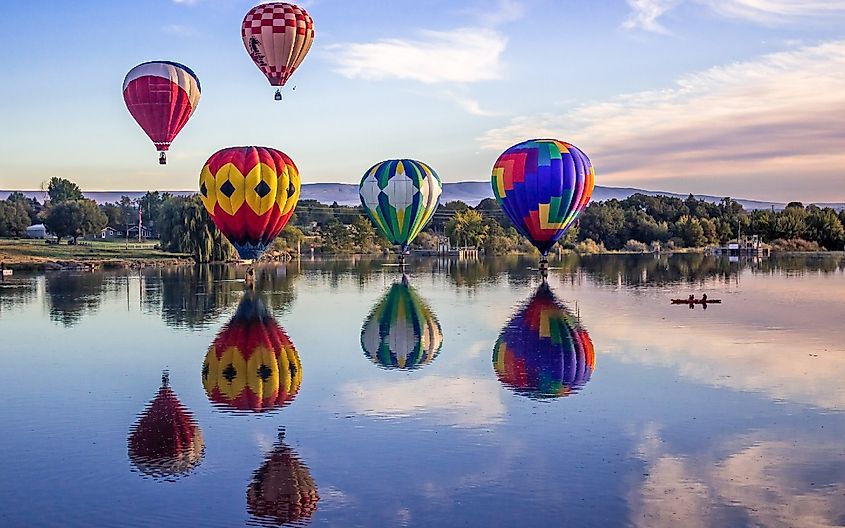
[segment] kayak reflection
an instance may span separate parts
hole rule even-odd
[[[272,316],[260,294],[253,291],[246,291],[233,317],[220,331],[206,354],[202,369],[203,386],[211,402],[223,410],[258,412],[281,408],[293,401],[300,387],[302,372],[298,353],[287,335]]]
[[[436,317],[427,304],[409,284],[407,277],[403,275],[401,281],[395,282],[375,306],[362,327],[361,336],[361,345],[365,355],[376,364],[386,369],[416,369],[432,362],[439,352],[443,341],[441,328]]]
[[[316,510],[319,499],[317,486],[313,479],[307,466],[301,462],[293,450],[284,443],[284,430],[281,429],[277,443],[260,468],[254,472],[252,480],[248,487],[246,496],[248,512],[262,525],[278,525],[306,523]]]
[[[494,369],[500,382],[517,393],[536,399],[553,398],[570,395],[588,382],[595,368],[595,354],[593,344],[587,331],[580,325],[580,321],[558,300],[545,281],[512,318],[502,331],[494,347],[493,360]]]
[[[190,413],[180,402],[170,387],[167,371],[162,375],[162,385],[156,396],[148,405],[130,431],[128,442],[128,456],[133,466],[144,475],[163,480],[174,480],[188,474],[201,462],[204,451],[204,443],[201,431]]]

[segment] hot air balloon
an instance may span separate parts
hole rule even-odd
[[[578,216],[587,205],[592,195],[595,177],[595,171],[588,157],[574,145],[553,139],[534,139],[512,146],[499,156],[492,170],[492,186],[496,200],[519,232],[529,240],[542,253],[541,270],[548,268],[547,256],[553,246],[575,222]]]
[[[402,264],[408,246],[431,219],[438,205],[442,190],[442,186],[439,176],[426,164],[418,161],[406,159],[381,161],[369,169],[363,176],[359,186],[360,199],[364,209],[379,231],[393,244],[399,246],[399,259]]]
[[[242,259],[258,259],[282,230],[292,215],[300,194],[300,175],[292,160],[282,152],[271,148],[250,146],[225,148],[212,155],[202,169],[199,180],[201,198],[206,209],[217,227],[235,247]]]
[[[298,524],[306,523],[316,510],[319,499],[318,489],[307,466],[301,462],[293,450],[284,443],[284,431],[280,431],[278,442],[260,468],[254,472],[252,480],[248,487],[246,496],[248,513],[263,523],[271,523],[279,525]]]
[[[529,301],[523,306],[502,331],[494,347],[493,367],[501,383],[518,393],[536,399],[554,398],[568,395],[576,391],[588,382],[595,369],[595,354],[593,344],[588,333],[557,298],[544,281]]]
[[[267,78],[272,86],[283,87],[290,77],[303,61],[311,46],[314,38],[314,29],[313,20],[304,9],[293,4],[278,2],[270,2],[253,7],[245,16],[241,29],[242,37],[246,50],[256,65]],[[275,100],[282,100],[281,91],[276,89]]]
[[[361,346],[366,356],[377,365],[387,369],[415,369],[430,363],[439,353],[443,339],[440,326],[435,315],[404,277],[401,281],[394,283],[371,312],[361,331]]]
[[[242,411],[258,412],[278,409],[291,403],[299,390],[302,373],[298,353],[283,329],[277,323],[261,298],[253,291],[247,291],[232,318],[217,335],[206,355],[202,368],[203,385],[210,400],[221,409],[235,412]]]
[[[204,451],[204,441],[200,430],[189,411],[183,407],[169,385],[168,373],[162,375],[162,385],[154,399],[148,405],[130,432],[128,443],[128,456],[134,467],[143,474],[156,478],[171,480],[186,475],[201,462]]]
[[[185,125],[198,105],[201,92],[199,79],[191,69],[179,63],[167,61],[151,61],[139,65],[130,70],[124,79],[123,88],[124,101],[130,113],[153,142],[159,154],[159,164],[166,164],[166,152],[177,135]]]

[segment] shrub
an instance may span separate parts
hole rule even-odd
[[[800,238],[795,238],[791,239],[777,239],[771,242],[772,250],[777,251],[820,251],[821,249],[818,242],[805,240]]]
[[[602,253],[606,252],[605,246],[602,244],[598,244],[593,240],[589,238],[575,245],[575,251],[579,254],[585,255]]]
[[[649,250],[648,246],[645,243],[632,239],[627,241],[623,248],[626,251],[630,252],[643,253],[647,253]]]

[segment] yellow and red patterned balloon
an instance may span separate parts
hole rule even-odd
[[[302,371],[298,354],[293,344],[254,291],[246,293],[229,323],[220,331],[207,353],[202,368],[202,381],[209,399],[220,408],[229,411],[249,411],[258,412],[281,408],[293,401],[300,387]]]
[[[242,259],[258,259],[282,230],[294,212],[300,193],[300,175],[293,161],[284,153],[273,148],[248,146],[225,148],[212,155],[202,168],[199,180],[201,198],[206,209],[217,227],[235,247]]]

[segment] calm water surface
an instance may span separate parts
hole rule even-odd
[[[258,295],[244,294],[242,267],[180,268],[120,272],[19,274],[0,284],[0,526],[213,526],[305,524],[340,526],[837,526],[845,523],[845,258],[792,258],[740,263],[695,255],[666,258],[613,256],[560,261],[543,287],[527,258],[469,263],[415,260],[404,282],[395,268],[370,260],[295,263],[260,268]],[[705,309],[670,305],[670,298],[704,293],[723,302]]]

